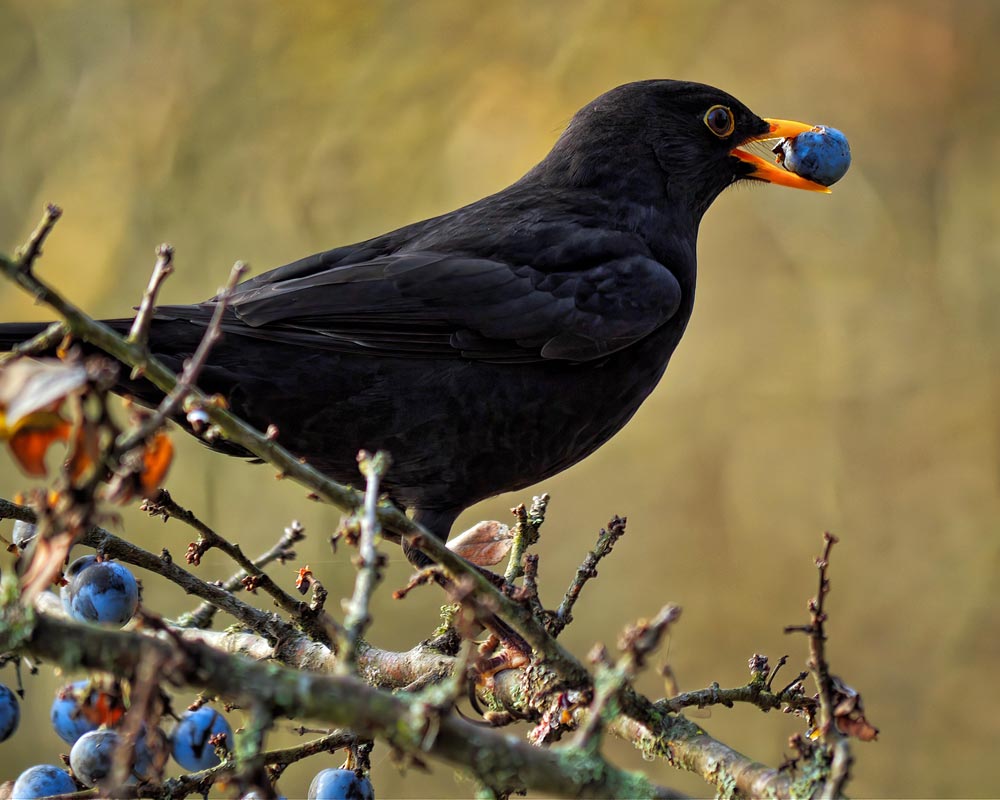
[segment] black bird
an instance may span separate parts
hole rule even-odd
[[[444,539],[459,513],[479,500],[536,483],[585,458],[622,428],[658,383],[691,315],[696,281],[696,240],[701,217],[724,188],[748,178],[821,191],[827,190],[738,148],[754,140],[796,135],[812,126],[759,117],[731,95],[706,85],[665,79],[623,84],[581,108],[545,159],[510,187],[457,210],[361,242],[313,255],[241,283],[224,318],[224,333],[198,383],[204,391],[224,395],[235,412],[261,429],[275,424],[279,442],[340,482],[357,482],[356,454],[360,448],[389,450],[394,463],[385,483],[393,498]],[[194,351],[213,311],[215,298],[196,305],[159,307],[150,330],[150,349],[176,371]],[[43,325],[0,324],[0,346],[8,347],[42,330]],[[149,384],[123,384],[121,390],[151,404],[159,399]],[[215,448],[248,455],[221,441]],[[110,323],[127,331],[128,319]]]

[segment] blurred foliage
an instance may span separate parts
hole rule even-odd
[[[1000,4],[993,2],[626,2],[407,2],[0,0],[0,242],[7,251],[27,234],[46,200],[67,208],[40,267],[43,274],[94,315],[123,315],[138,301],[160,240],[176,245],[178,270],[160,299],[187,302],[213,293],[237,257],[261,270],[458,206],[503,187],[540,159],[576,108],[615,84],[648,77],[681,77],[720,85],[765,115],[832,124],[850,137],[855,167],[829,198],[764,186],[725,194],[702,227],[700,294],[693,321],[662,385],[623,433],[593,457],[543,486],[554,496],[540,549],[544,599],[555,602],[599,526],[614,512],[629,515],[629,532],[584,598],[566,639],[581,653],[671,599],[686,607],[668,654],[684,688],[742,682],[751,652],[805,659],[805,643],[782,636],[782,625],[803,620],[822,529],[842,536],[834,563],[830,652],[835,670],[862,691],[882,741],[857,747],[856,796],[989,796],[997,790],[985,767],[1000,735],[1000,702],[990,689],[1000,657],[998,582],[1000,575],[1000,314],[1000,112],[994,81],[1000,70]],[[265,549],[292,517],[301,517],[312,537],[301,555],[334,591],[348,594],[353,568],[324,544],[337,518],[261,468],[225,459],[185,440],[168,487],[253,552]],[[29,681],[23,732],[2,746],[3,778],[62,749],[46,719],[55,679],[44,671]],[[738,708],[713,713],[708,729],[760,760],[778,762],[794,721]],[[399,603],[380,596],[372,638],[384,646],[409,645],[415,631],[429,630],[439,598],[430,591]],[[379,747],[373,776],[378,796],[469,796],[474,790],[442,771],[401,773]],[[125,533],[150,548],[183,552],[189,532],[130,512]],[[706,788],[610,742],[617,755],[666,783],[703,794]],[[0,319],[45,317],[12,287],[0,287]],[[172,613],[191,605],[175,589],[147,580],[147,602]],[[290,770],[280,786],[292,797],[332,758]],[[464,519],[500,518],[527,493],[483,504]],[[6,460],[0,466],[0,491],[7,497],[28,483]],[[389,584],[405,582],[406,566],[395,550]],[[218,557],[200,567],[205,575],[229,570]]]

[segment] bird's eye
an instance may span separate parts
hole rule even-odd
[[[720,105],[715,105],[708,110],[704,117],[704,121],[708,128],[719,138],[724,138],[730,135],[733,131],[735,127],[735,119],[730,109]]]

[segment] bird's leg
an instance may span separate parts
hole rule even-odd
[[[480,648],[481,655],[501,649],[493,655],[479,661],[475,669],[480,678],[489,680],[498,672],[509,668],[523,666],[530,662],[531,648],[508,624],[493,613],[485,613],[477,616],[481,625],[492,633],[490,639],[495,645],[485,652]],[[413,520],[441,539],[446,539],[460,511],[456,509],[445,510],[415,509]],[[419,569],[424,569],[433,562],[429,557],[404,543],[404,552],[411,563]],[[503,593],[509,588],[504,577],[476,564],[471,565]],[[433,578],[450,594],[454,593],[455,585],[441,574]]]

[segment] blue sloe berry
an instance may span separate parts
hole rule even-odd
[[[61,591],[63,607],[71,617],[79,621],[115,624],[121,626],[130,620],[138,607],[138,585],[130,570],[115,561],[98,561],[95,556],[89,555],[76,559],[66,571],[66,584]]]
[[[834,184],[845,175],[851,165],[851,153],[847,138],[841,131],[825,126],[817,126],[813,130],[802,133],[794,137],[781,140],[774,149],[780,163],[788,170],[802,177],[827,186]]]
[[[362,777],[352,770],[327,768],[321,771],[313,779],[309,787],[307,796],[309,800],[374,800],[373,786],[367,777]]]
[[[219,734],[224,734],[227,749],[232,749],[232,735],[230,726],[221,713],[210,707],[204,706],[194,711],[186,711],[172,733],[172,751],[174,759],[184,768],[193,771],[206,769],[221,763],[210,738]]]

